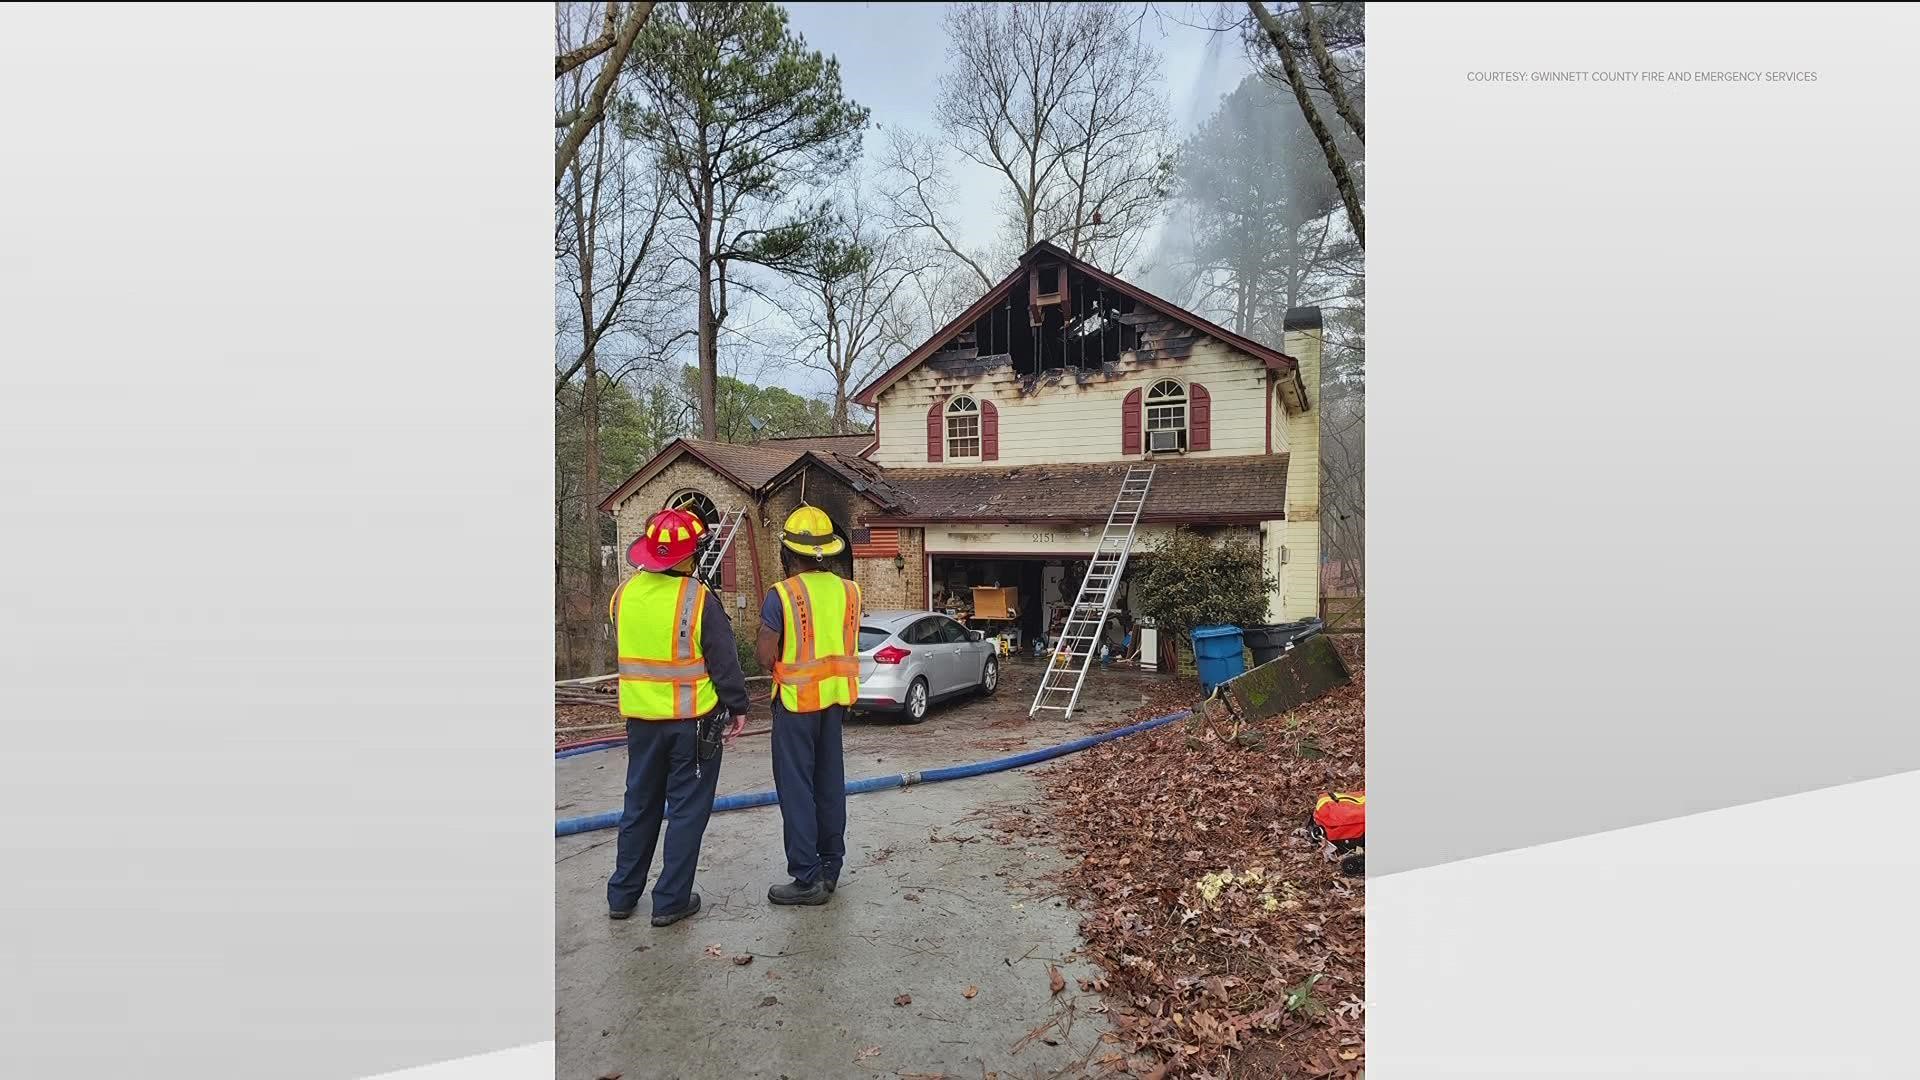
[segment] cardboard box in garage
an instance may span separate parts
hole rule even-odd
[[[973,591],[974,617],[985,619],[1011,619],[1017,617],[1018,598],[1016,589],[1003,587],[975,587]]]

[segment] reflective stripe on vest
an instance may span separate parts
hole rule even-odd
[[[707,593],[706,587],[691,578],[641,571],[628,580],[615,595],[615,613],[619,650],[619,705],[623,717],[652,720],[681,720],[709,715],[717,706],[717,696],[705,664],[699,639]]]
[[[781,657],[773,668],[782,706],[790,712],[813,712],[834,705],[853,705],[858,699],[858,624],[861,602],[858,584],[828,573],[810,572],[783,581],[774,586],[784,612]]]

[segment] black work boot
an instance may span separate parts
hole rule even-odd
[[[651,917],[651,924],[655,927],[665,927],[699,912],[701,905],[701,896],[695,892],[690,895],[689,903],[679,911],[660,914],[656,914]]]
[[[814,906],[826,903],[830,896],[830,889],[818,882],[806,883],[796,881],[774,886],[769,890],[768,897],[773,904],[787,906],[799,905]]]

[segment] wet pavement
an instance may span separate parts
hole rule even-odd
[[[606,918],[604,887],[613,856],[611,829],[556,840],[557,1077],[590,1080],[613,1072],[631,1078],[983,1076],[1026,1077],[1079,1076],[1086,1060],[1102,1055],[1097,995],[1081,993],[1074,979],[1096,973],[1067,955],[1079,944],[1079,918],[1046,880],[1066,859],[1050,845],[1001,832],[987,822],[1041,797],[1026,769],[849,797],[848,863],[835,899],[820,908],[775,908],[766,901],[766,888],[784,879],[777,806],[718,813],[708,828],[694,888],[704,896],[701,914],[657,930],[643,916],[617,923]],[[1074,721],[1025,719],[1040,665],[1012,660],[997,695],[937,705],[922,725],[858,716],[846,726],[848,779],[985,760],[1080,737],[1140,706],[1151,677],[1125,671],[1091,676]],[[599,813],[619,806],[625,754],[618,749],[556,762],[556,817]],[[772,790],[767,737],[744,736],[722,761],[720,793]],[[1052,995],[1047,965],[1060,965],[1067,989]],[[748,730],[767,726],[762,712]]]

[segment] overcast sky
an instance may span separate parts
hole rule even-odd
[[[890,128],[901,127],[932,135],[935,131],[932,111],[939,77],[946,68],[943,3],[853,3],[789,2],[792,26],[815,48],[838,58],[846,94],[871,110],[875,128],[866,134],[865,147],[870,160],[876,155]],[[1141,31],[1165,57],[1166,89],[1178,139],[1184,139],[1213,111],[1219,100],[1251,70],[1238,36],[1192,28],[1211,21],[1217,4],[1160,3],[1149,6]],[[994,229],[995,174],[979,165],[957,163],[954,174],[961,201],[956,210],[966,247],[987,246]],[[789,369],[785,376],[766,375],[795,391],[815,395],[831,390],[828,380]]]

